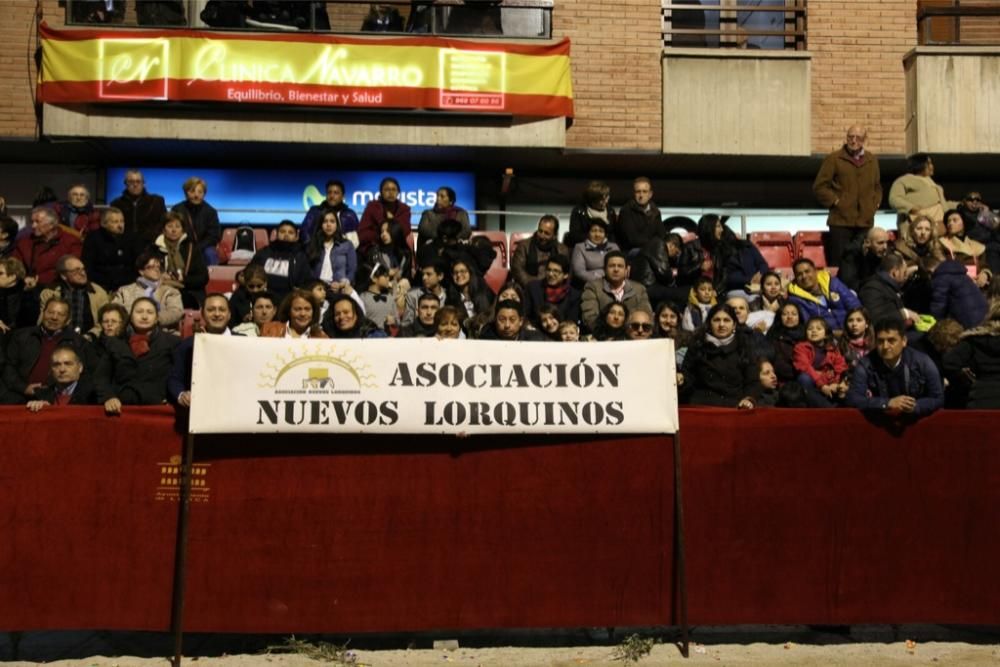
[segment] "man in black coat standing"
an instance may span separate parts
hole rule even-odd
[[[137,237],[143,246],[152,243],[160,232],[166,210],[164,198],[158,194],[147,193],[143,173],[138,170],[127,170],[124,181],[125,189],[121,196],[111,202],[110,206],[121,211],[124,218],[125,235]]]

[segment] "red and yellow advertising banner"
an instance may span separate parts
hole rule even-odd
[[[39,100],[48,103],[114,103],[144,101],[197,101],[361,108],[428,109],[448,111],[497,113],[538,117],[571,117],[573,110],[568,39],[553,43],[464,40],[439,37],[363,37],[320,34],[225,33],[189,30],[54,30],[43,24],[40,31],[43,54]]]

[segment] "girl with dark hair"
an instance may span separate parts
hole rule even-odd
[[[357,258],[354,246],[344,235],[336,212],[328,211],[323,216],[318,227],[309,239],[306,252],[314,277],[319,279],[329,286],[333,284],[353,283],[357,266]]]
[[[255,295],[268,290],[268,276],[263,265],[255,264],[250,264],[237,274],[238,286],[233,292],[229,300],[231,315],[230,328],[249,321],[251,316],[252,302]]]
[[[610,302],[601,310],[593,328],[592,336],[594,341],[626,341],[626,326],[629,315],[629,309],[624,303]]]
[[[737,318],[734,310],[726,304],[717,304],[708,312],[705,325],[699,329],[685,356],[681,371],[677,376],[679,391],[690,404],[728,407],[753,408],[759,383],[757,369],[753,359],[748,330],[737,327]]]
[[[839,342],[839,350],[850,368],[853,369],[861,359],[874,349],[874,335],[871,324],[871,319],[866,309],[862,307],[852,309],[846,314],[844,330]]]
[[[412,252],[407,244],[406,235],[398,223],[390,222],[383,222],[379,227],[379,235],[375,244],[370,247],[365,257],[366,270],[370,271],[372,266],[379,264],[388,269],[390,280],[394,284],[401,279],[411,280],[413,276],[414,261]]]
[[[804,339],[804,325],[801,321],[801,315],[796,305],[791,303],[785,303],[778,312],[772,325],[767,333],[767,337],[772,344],[775,353],[774,355],[773,364],[780,383],[785,383],[795,380],[797,376],[793,363],[794,346]]]
[[[446,304],[458,308],[460,312],[464,313],[463,322],[479,314],[488,312],[494,302],[494,295],[485,282],[469,265],[462,261],[457,261],[452,265],[451,275],[447,289]]]
[[[711,277],[714,285],[720,297],[734,291],[747,296],[760,281],[763,275],[769,272],[770,268],[757,248],[747,241],[739,238],[722,220],[718,215],[709,214],[701,217],[698,224],[698,237],[703,253],[702,274]]]
[[[323,329],[330,338],[349,338],[353,339],[374,338],[386,338],[386,333],[364,315],[359,304],[349,296],[340,294],[331,297],[331,305],[323,321]]]
[[[946,232],[939,239],[940,246],[945,250],[946,258],[955,260],[962,264],[977,267],[978,271],[976,279],[980,288],[985,287],[993,276],[985,261],[986,246],[966,235],[965,220],[956,208],[945,212],[944,216]]]
[[[539,319],[539,331],[552,341],[561,341],[559,330],[560,320],[560,314],[558,308],[552,304],[547,303],[539,306],[537,310]]]
[[[777,313],[785,301],[786,295],[780,274],[773,271],[768,271],[762,275],[760,283],[760,290],[759,299],[752,302],[753,309],[757,311],[764,310]]]
[[[142,296],[132,302],[128,331],[122,336],[102,336],[99,342],[105,351],[94,376],[98,397],[108,414],[120,414],[123,405],[156,405],[166,401],[166,381],[173,364],[173,351],[180,341],[178,337],[161,331],[158,325],[158,305],[152,298]]]
[[[592,221],[600,221],[604,223],[606,229],[614,229],[617,222],[617,217],[613,208],[609,206],[610,194],[610,188],[605,182],[595,180],[588,183],[583,195],[581,204],[574,208],[570,217],[569,229],[563,241],[567,248],[572,249],[579,243],[583,242],[587,239],[590,226]]]
[[[846,395],[849,384],[847,380],[849,367],[836,345],[830,325],[823,317],[815,316],[807,321],[805,329],[805,340],[796,344],[793,353],[793,364],[799,374],[797,380],[804,387],[811,407],[835,407]]]
[[[657,309],[654,318],[653,338],[671,338],[674,342],[676,363],[679,368],[682,363],[692,336],[690,332],[684,330],[681,326],[682,312],[678,310],[676,306],[670,302],[662,302]]]
[[[264,324],[260,328],[260,337],[289,338],[327,338],[326,334],[319,324],[319,308],[310,292],[296,287],[284,297],[273,320]]]
[[[398,181],[390,176],[381,180],[379,196],[368,203],[362,215],[358,230],[359,245],[358,249],[359,255],[366,257],[370,249],[379,243],[383,222],[395,222],[403,233],[404,238],[411,235],[411,208],[400,199],[400,187]]]

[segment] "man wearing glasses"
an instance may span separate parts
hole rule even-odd
[[[643,340],[651,338],[653,329],[652,313],[643,309],[637,309],[630,312],[626,327],[626,335],[629,340]]]
[[[111,202],[110,206],[121,210],[125,219],[125,234],[138,236],[144,243],[151,243],[156,239],[162,228],[163,218],[166,212],[163,196],[146,192],[144,177],[140,170],[130,170],[126,172],[124,183],[125,189],[121,196]]]
[[[100,308],[111,299],[103,288],[95,283],[90,282],[84,263],[74,255],[65,255],[58,260],[56,268],[59,280],[50,287],[42,291],[40,297],[41,308],[44,309],[49,300],[59,297],[70,305],[70,317],[69,328],[82,335],[90,332],[95,334],[100,331],[100,323],[97,314]]]
[[[841,257],[850,243],[859,243],[874,223],[874,215],[880,206],[883,195],[878,161],[874,154],[864,149],[867,132],[862,126],[854,125],[847,130],[844,146],[826,157],[814,181],[813,190],[818,202],[829,211],[827,223],[830,230],[828,241],[825,245],[828,264],[839,267]]]

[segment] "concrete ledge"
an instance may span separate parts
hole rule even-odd
[[[810,54],[801,52],[749,50],[690,49],[664,49],[662,58],[663,76],[663,133],[662,152],[672,154],[806,156],[811,155],[811,113]]]
[[[963,154],[1000,152],[1000,47],[920,47],[909,52],[903,59],[906,85],[906,149],[909,154],[917,152]]]
[[[60,106],[45,104],[43,108],[43,134],[48,137],[146,139],[245,141],[314,144],[377,144],[384,145],[565,148],[566,122],[565,118],[525,119],[502,117],[454,117],[429,115],[411,116],[374,116],[369,121],[356,114],[340,118],[324,114],[277,111],[242,111],[238,114],[215,110],[200,112],[160,109],[151,110],[105,105]]]

